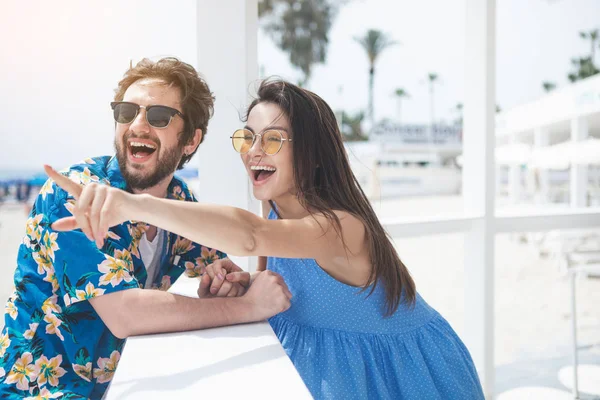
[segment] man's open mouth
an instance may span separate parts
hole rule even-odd
[[[128,142],[128,148],[132,158],[139,160],[143,160],[147,158],[155,152],[157,148],[157,146],[153,144],[145,142],[141,142],[132,140]]]

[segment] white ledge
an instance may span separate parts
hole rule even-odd
[[[495,219],[495,231],[499,233],[504,232],[537,231],[543,231],[559,229],[575,229],[600,228],[600,207],[591,208],[576,210],[563,209],[546,211],[530,211],[526,212],[512,211],[499,212]]]
[[[459,232],[463,232],[469,230],[473,222],[482,218],[481,216],[457,214],[449,215],[431,217],[410,217],[381,219],[381,222],[388,233],[393,237],[404,237],[430,235]]]
[[[141,336],[128,339],[112,383],[107,394],[106,399],[126,399],[130,400],[218,398],[311,399],[310,394],[268,323],[257,323],[187,332]],[[194,291],[198,284],[197,279],[181,277],[176,283],[172,291],[178,293]]]

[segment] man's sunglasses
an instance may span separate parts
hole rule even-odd
[[[256,134],[247,129],[240,129],[235,131],[231,137],[233,146],[236,151],[241,154],[245,154],[249,152],[255,141],[257,136],[260,137],[261,143],[261,148],[266,155],[274,155],[278,153],[282,147],[284,142],[293,140],[284,138],[281,132],[277,130],[267,130],[260,134]]]
[[[116,122],[124,124],[129,124],[135,119],[139,112],[140,108],[144,108],[146,111],[146,119],[149,125],[155,128],[166,128],[170,123],[174,116],[178,114],[181,118],[185,118],[183,114],[177,110],[173,108],[161,105],[154,105],[146,107],[130,102],[111,102],[111,107],[114,113],[114,118]]]

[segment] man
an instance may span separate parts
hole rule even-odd
[[[102,244],[87,239],[100,227],[90,225],[87,216],[104,212],[96,206],[78,222],[83,229],[70,232],[56,232],[51,227],[52,222],[71,214],[75,203],[73,197],[49,180],[40,192],[26,225],[26,234],[20,247],[14,280],[16,289],[5,307],[5,327],[0,335],[0,398],[102,398],[115,372],[126,338],[131,335],[196,329],[261,320],[289,307],[289,292],[280,277],[273,274],[261,274],[243,296],[231,298],[188,298],[165,292],[183,272],[190,276],[199,276],[207,265],[227,256],[217,250],[211,249],[155,227],[131,221],[112,228]],[[155,62],[145,59],[129,70],[119,83],[112,106],[116,123],[115,142],[116,156],[92,158],[71,167],[65,174],[80,185],[109,185],[134,192],[187,201],[195,201],[185,184],[174,175],[193,155],[204,138],[214,99],[208,87],[191,66],[176,59],[168,58]],[[208,275],[198,291],[210,297]],[[241,285],[223,288],[239,294],[245,290]]]

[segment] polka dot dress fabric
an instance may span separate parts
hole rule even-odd
[[[378,285],[370,296],[371,287],[365,290],[343,284],[330,276],[312,259],[269,258],[268,269],[281,274],[293,295],[291,309],[272,317],[269,321],[288,355],[315,399],[484,399],[478,377],[468,350],[447,322],[418,295],[414,307],[403,305],[390,317],[384,317],[385,297],[383,285]]]

